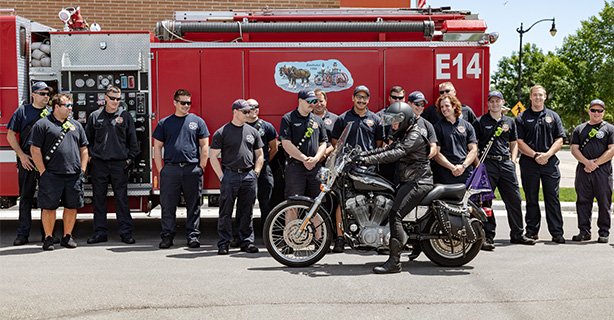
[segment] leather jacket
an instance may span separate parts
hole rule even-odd
[[[359,157],[360,161],[366,165],[373,165],[383,163],[391,163],[399,161],[398,174],[401,182],[405,183],[410,182],[421,184],[433,184],[429,159],[430,145],[427,139],[421,132],[418,126],[414,124],[401,139],[396,141],[391,144],[384,147],[360,153]]]

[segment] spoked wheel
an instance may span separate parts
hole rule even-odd
[[[344,87],[347,83],[348,82],[348,78],[347,74],[343,73],[340,73],[336,75],[336,85],[340,87]]]
[[[303,230],[299,231],[303,220],[309,211],[311,203],[307,201],[295,200],[287,200],[278,205],[267,217],[264,228],[264,241],[268,251],[271,256],[280,263],[290,267],[307,267],[319,261],[327,252],[332,239],[331,233],[332,227],[330,221],[324,212],[319,209]]]
[[[463,257],[462,242],[455,240],[450,241],[447,237],[436,239],[429,239],[421,241],[420,244],[425,254],[431,261],[440,266],[451,267],[458,267],[464,265],[472,260],[476,257],[480,250],[483,240],[480,240],[473,243],[465,243],[465,254]],[[428,230],[430,235],[443,235],[438,222],[435,217],[432,217],[427,223],[426,230]]]

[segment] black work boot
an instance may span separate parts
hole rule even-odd
[[[373,268],[374,273],[378,274],[399,273],[401,270],[400,258],[401,250],[401,244],[398,240],[393,238],[390,242],[390,255],[388,260],[381,266],[377,266]]]

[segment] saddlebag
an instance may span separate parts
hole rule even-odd
[[[484,237],[482,223],[477,219],[471,218],[469,212],[463,209],[461,205],[450,204],[440,200],[434,200],[432,204],[435,214],[439,222],[440,227],[445,234],[455,240],[462,241],[469,243],[473,243],[483,238]]]

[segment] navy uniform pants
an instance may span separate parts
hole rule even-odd
[[[490,159],[486,159],[483,164],[486,165],[487,172],[491,186],[493,191],[498,188],[506,209],[508,221],[510,228],[510,239],[519,239],[522,235],[524,231],[523,226],[521,206],[522,201],[516,176],[515,165],[511,160],[507,160],[499,161]],[[495,238],[496,223],[495,214],[493,213],[484,226],[486,238]],[[492,201],[484,201],[484,207],[492,207]]]
[[[599,236],[608,237],[611,223],[611,210],[613,186],[613,177],[611,168],[604,165],[591,173],[586,173],[579,164],[576,169],[575,183],[574,183],[577,196],[576,206],[578,218],[578,227],[581,234],[587,235],[591,235],[591,221],[592,215],[593,199],[596,197],[599,209],[597,223],[599,230]]]
[[[181,194],[183,194],[187,210],[186,223],[186,236],[187,240],[200,238],[200,208],[202,201],[203,169],[197,164],[169,164],[164,165],[160,173],[160,201],[162,212],[161,223],[162,229],[161,238],[176,236],[176,210],[180,200]]]
[[[434,183],[439,184],[456,184],[460,183],[465,184],[471,175],[473,171],[473,166],[470,166],[465,169],[462,175],[458,176],[453,176],[452,171],[440,165],[434,160],[432,160],[431,163],[433,174],[433,179]]]
[[[303,163],[297,160],[291,159],[287,165],[285,171],[285,182],[286,186],[285,191],[285,198],[297,195],[306,196],[314,199],[320,194],[320,182],[317,176],[321,167],[321,163],[317,163],[315,167],[311,170],[307,170]]]
[[[524,189],[526,204],[526,233],[529,235],[538,235],[541,221],[541,214],[539,206],[539,190],[541,185],[545,203],[546,219],[548,226],[549,233],[553,236],[563,236],[563,222],[559,197],[560,172],[558,167],[559,161],[556,156],[551,157],[545,165],[538,164],[535,160],[524,155],[522,155],[519,162],[520,166],[522,185]]]
[[[108,236],[107,217],[107,192],[108,184],[111,183],[114,195],[115,208],[118,226],[118,233],[121,235],[133,233],[133,221],[130,212],[128,200],[127,189],[129,173],[124,171],[127,164],[125,160],[104,160],[92,158],[90,162],[90,169],[93,194],[93,211],[94,217],[93,221],[95,233],[102,236]]]
[[[273,173],[268,163],[265,163],[258,178],[258,190],[257,197],[260,209],[261,215],[261,224],[264,225],[264,222],[270,211],[271,211],[270,202],[274,185]]]
[[[232,214],[236,199],[237,205],[236,213],[237,221],[236,226],[238,239],[240,240],[240,247],[243,248],[254,242],[253,219],[253,210],[258,190],[258,178],[254,170],[239,173],[226,168],[220,185],[220,197],[218,227],[218,233],[220,238],[218,242],[218,247],[229,244],[232,237]]]
[[[31,171],[24,169],[19,159],[17,160],[18,172],[19,196],[20,196],[18,225],[17,234],[22,236],[29,237],[32,220],[32,216],[31,214],[34,201],[34,196],[39,175],[38,171],[34,170]]]

